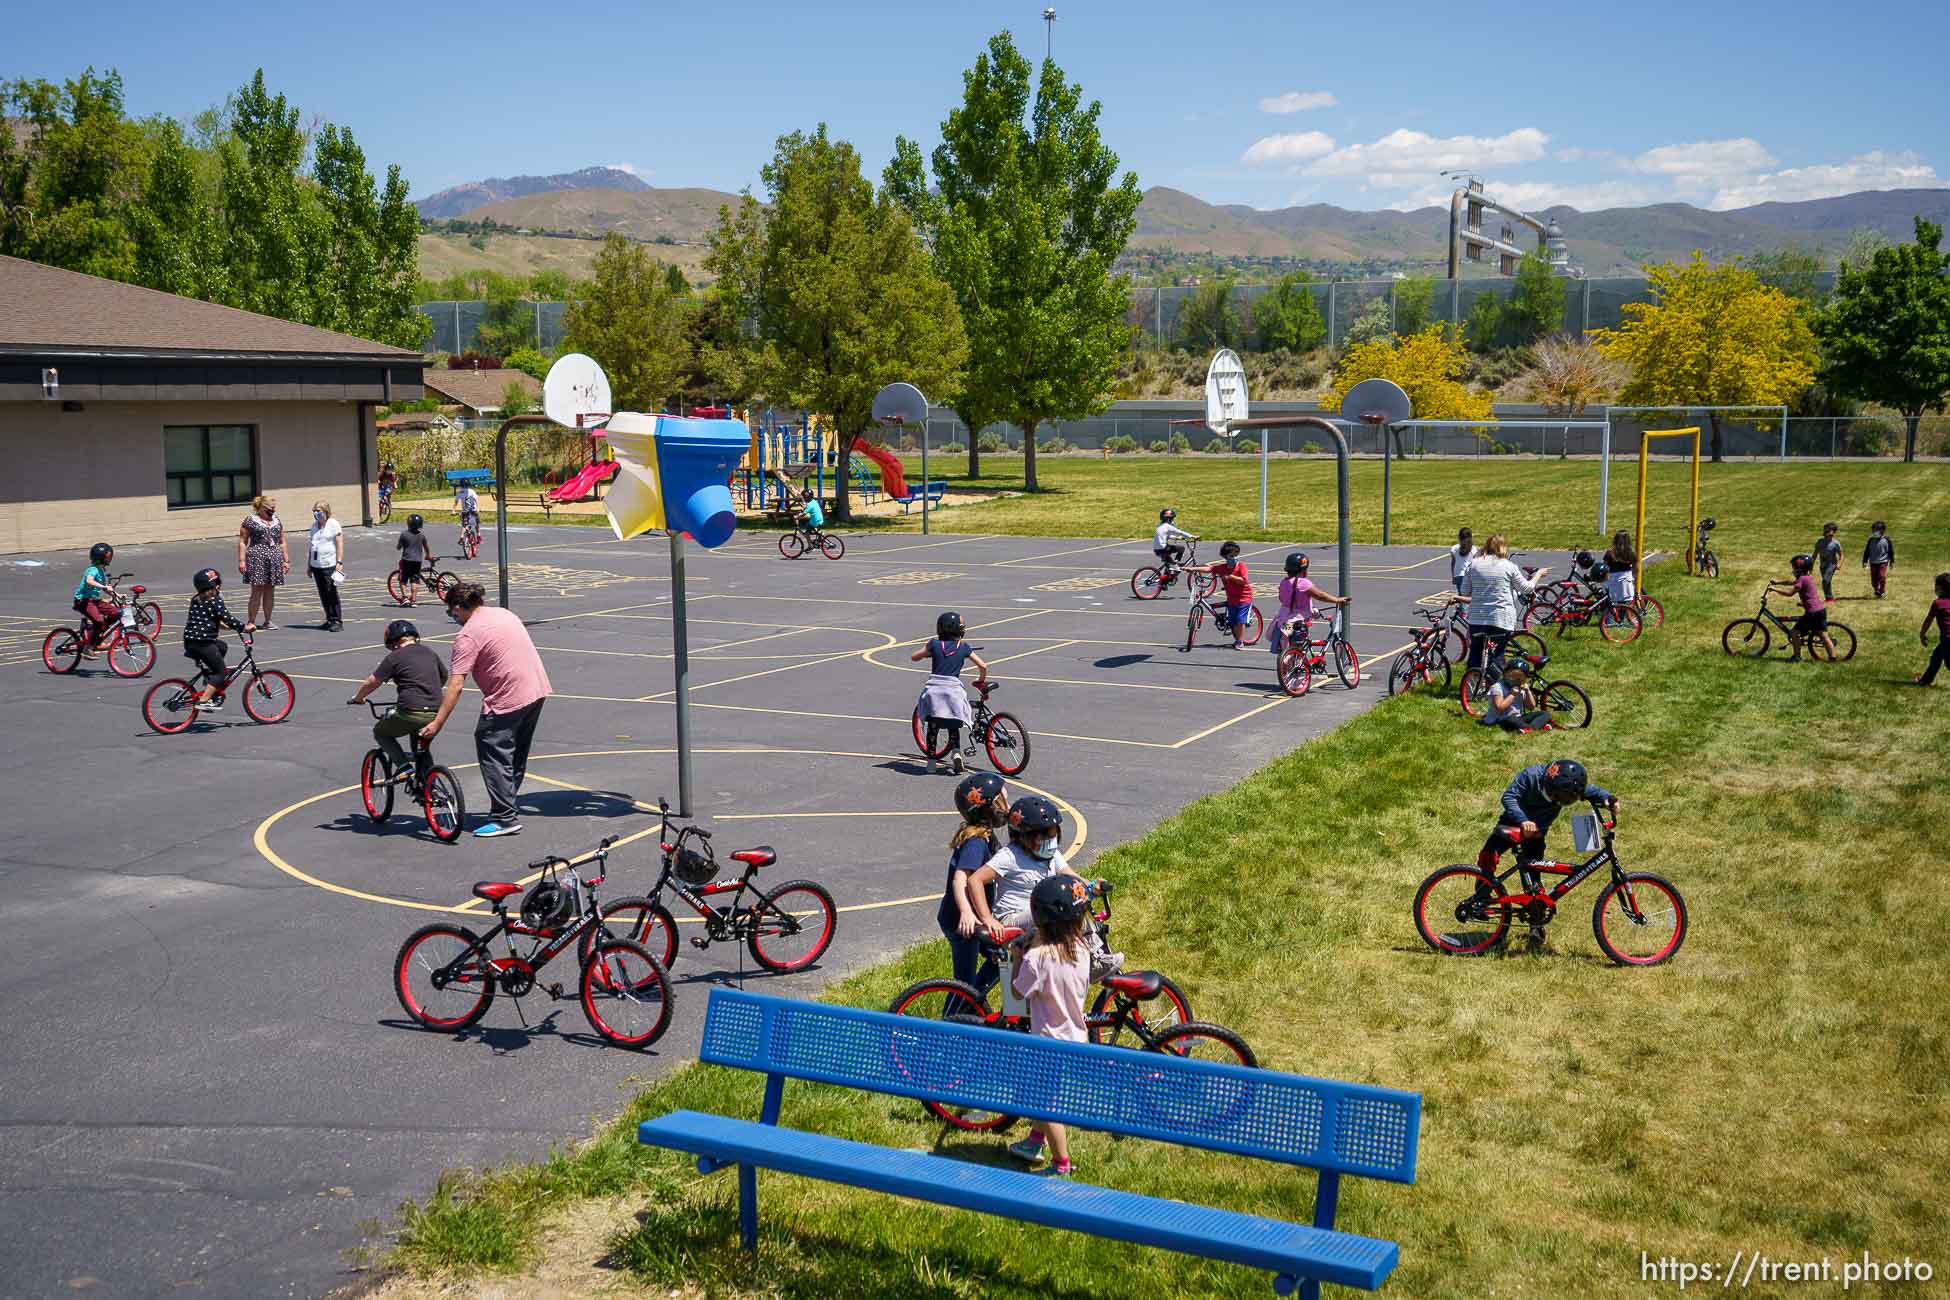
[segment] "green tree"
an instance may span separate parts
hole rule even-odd
[[[642,245],[633,243],[617,232],[609,232],[593,262],[591,278],[577,287],[564,315],[564,350],[584,352],[602,365],[610,381],[613,403],[618,410],[657,411],[677,388],[679,374],[690,361],[690,344],[680,304],[672,297],[660,269]]]
[[[0,119],[17,114],[31,126],[29,143],[0,175],[0,192],[18,189],[19,199],[7,199],[18,233],[9,250],[37,261],[123,281],[134,277],[136,249],[129,218],[148,171],[150,146],[141,128],[125,116],[122,78],[114,71],[99,77],[92,67],[59,86],[42,80],[11,83],[0,99]]]
[[[1567,282],[1553,271],[1547,258],[1542,252],[1532,251],[1521,260],[1514,278],[1512,293],[1504,315],[1522,345],[1563,332]]]
[[[667,286],[673,295],[681,298],[688,295],[691,290],[690,284],[680,267],[674,264],[665,265],[664,273]]]
[[[549,358],[533,346],[524,346],[515,349],[503,358],[503,365],[509,368],[520,370],[538,380],[544,380],[551,363]]]
[[[1502,327],[1504,309],[1500,297],[1492,291],[1482,290],[1473,300],[1465,322],[1464,331],[1468,348],[1479,355],[1489,353],[1497,346]]]
[[[872,423],[873,396],[889,382],[908,381],[930,395],[957,391],[969,350],[952,292],[933,267],[906,213],[888,192],[876,196],[850,143],[831,139],[823,123],[814,134],[798,132],[782,137],[761,174],[770,202],[764,207],[747,191],[735,212],[722,207],[706,265],[715,273],[721,305],[731,321],[752,321],[755,336],[731,346],[739,382],[773,401],[827,416],[838,436],[840,484],[835,517],[850,517],[846,478],[851,452]]]
[[[1083,107],[1081,92],[1050,59],[1044,61],[1032,96],[1029,64],[1006,31],[994,37],[964,77],[964,101],[942,122],[942,144],[932,152],[933,188],[918,145],[901,136],[885,174],[886,184],[927,238],[940,274],[950,284],[967,332],[969,359],[965,376],[948,399],[971,431],[1008,420],[1025,434],[1025,487],[1036,491],[1036,429],[1050,419],[1079,419],[1106,409],[1116,374],[1137,331],[1126,319],[1130,306],[1129,279],[1111,272],[1134,228],[1140,196],[1135,172],[1117,174],[1118,156],[1101,141],[1098,101]]]
[[[1942,228],[1919,217],[1914,218],[1915,241],[1875,251],[1866,265],[1844,262],[1831,303],[1814,321],[1823,350],[1822,382],[1831,392],[1886,404],[1904,415],[1907,431],[1904,461],[1914,461],[1919,421],[1925,410],[1944,411],[1950,396],[1950,263],[1940,249]]]
[[[1286,274],[1257,302],[1254,312],[1254,323],[1261,348],[1301,352],[1312,350],[1326,340],[1327,328],[1311,289],[1312,278],[1305,270]]]
[[[1789,245],[1778,249],[1750,254],[1740,259],[1741,263],[1754,273],[1761,283],[1776,289],[1812,308],[1818,308],[1824,304],[1829,292],[1822,282],[1824,267],[1820,251]]]
[[[298,124],[299,112],[283,95],[270,95],[261,68],[234,99],[228,118],[228,134],[217,144],[221,170],[221,227],[219,236],[225,304],[292,320],[309,321],[313,304],[311,256],[321,243],[316,234],[317,211],[300,170],[306,153],[306,140]]]
[[[1393,333],[1404,337],[1420,333],[1430,321],[1435,284],[1431,276],[1409,275],[1396,280],[1393,285]]]
[[[1350,346],[1375,340],[1392,337],[1394,332],[1391,328],[1391,305],[1387,298],[1377,297],[1370,300],[1355,314],[1343,336],[1343,346]]]
[[[517,415],[529,413],[536,408],[537,402],[529,389],[518,380],[510,380],[500,396],[499,413],[504,419]]]
[[[1196,351],[1207,351],[1238,346],[1243,340],[1245,333],[1244,311],[1235,298],[1236,285],[1231,278],[1222,278],[1196,287],[1179,311],[1176,330],[1183,345]]]
[[[480,351],[504,358],[518,348],[537,343],[535,308],[525,295],[523,282],[513,277],[491,273],[485,286],[485,312],[476,334],[476,346]]]
[[[206,299],[222,299],[224,287],[211,195],[200,179],[197,152],[189,146],[177,122],[161,123],[148,181],[130,216],[136,246],[134,279],[143,285],[166,292]]]
[[[1810,385],[1815,375],[1815,345],[1804,311],[1781,291],[1762,284],[1753,272],[1737,264],[1709,266],[1697,250],[1688,265],[1656,264],[1646,267],[1654,302],[1625,304],[1623,322],[1617,329],[1593,330],[1594,341],[1605,355],[1629,365],[1633,375],[1619,396],[1629,404],[1696,406],[1787,404]],[[1717,410],[1710,413],[1712,460],[1723,461],[1721,420]]]

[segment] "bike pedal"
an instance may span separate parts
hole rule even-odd
[[[566,995],[561,984],[559,982],[549,984],[546,989],[552,999],[562,1000]]]
[[[700,937],[692,937],[689,942],[695,948],[701,950],[706,949],[709,945],[710,940],[706,937],[698,936]]]

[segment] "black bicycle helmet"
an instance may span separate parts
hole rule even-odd
[[[1597,561],[1597,557],[1588,550],[1579,550],[1574,557],[1574,564],[1577,568],[1582,570],[1591,568]]]
[[[1587,578],[1594,582],[1603,581],[1609,577],[1611,572],[1610,566],[1600,560],[1590,565],[1586,571]]]
[[[1546,764],[1543,775],[1543,786],[1546,793],[1559,802],[1568,802],[1584,794],[1588,784],[1587,773],[1582,764],[1575,760],[1559,759]]]
[[[1290,576],[1298,576],[1306,573],[1310,565],[1310,557],[1304,552],[1293,552],[1286,555],[1284,563],[1285,573]]]
[[[92,565],[100,566],[105,565],[112,561],[114,554],[114,549],[111,544],[104,542],[98,542],[91,547],[89,553],[89,560]]]
[[[1811,572],[1814,562],[1814,557],[1809,552],[1793,555],[1791,562],[1792,571],[1798,574],[1805,574]]]
[[[1699,527],[1703,530],[1711,530],[1717,527],[1717,520],[1713,517],[1709,516],[1700,521]]]
[[[1167,523],[1175,521],[1177,514],[1175,509],[1167,507],[1160,510],[1159,515],[1159,519],[1161,523]]]
[[[569,890],[552,881],[544,881],[530,890],[522,902],[520,914],[523,925],[536,930],[552,929],[567,923],[573,911],[573,898]]]
[[[1081,918],[1087,910],[1089,894],[1087,882],[1077,876],[1057,872],[1038,881],[1032,892],[1030,903],[1031,915],[1039,927],[1055,923],[1072,923]]]
[[[687,845],[676,854],[674,869],[676,874],[686,885],[701,886],[710,883],[717,873],[714,859],[706,852],[701,852]]]
[[[1062,821],[1060,812],[1054,803],[1045,796],[1032,795],[1019,800],[1011,806],[1008,816],[1008,823],[1013,837],[1043,834],[1050,831],[1060,831]]]
[[[965,629],[964,621],[959,613],[954,611],[947,611],[938,616],[936,626],[937,637],[944,639],[958,639],[963,636]]]
[[[1242,548],[1236,541],[1227,541],[1220,547],[1220,555],[1222,559],[1233,559],[1239,556]]]
[[[967,822],[980,826],[999,826],[1007,815],[1006,785],[1002,777],[992,772],[980,772],[968,776],[956,786],[955,795],[956,808]]]
[[[410,637],[418,638],[420,634],[415,624],[409,620],[399,619],[389,623],[385,630],[383,640],[386,648],[393,649],[403,638]]]
[[[419,513],[410,514],[407,520],[408,530],[416,532],[421,531],[424,524],[424,519]]]
[[[206,567],[197,571],[193,576],[193,583],[195,590],[199,593],[206,593],[221,586],[222,577],[218,570]]]

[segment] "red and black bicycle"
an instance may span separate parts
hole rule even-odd
[[[125,596],[117,593],[120,602],[115,620],[103,631],[91,649],[105,655],[113,673],[124,678],[142,677],[153,667],[155,656],[154,640],[161,630],[161,609],[155,602],[141,600],[147,588],[134,584]],[[43,662],[49,671],[58,675],[74,673],[87,649],[84,638],[87,628],[80,624],[72,628],[58,627],[48,633],[42,645]],[[111,581],[119,583],[133,574],[115,574]]]

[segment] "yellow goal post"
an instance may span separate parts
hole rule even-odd
[[[1689,575],[1694,571],[1694,547],[1699,521],[1699,493],[1701,466],[1701,430],[1698,425],[1674,429],[1645,431],[1642,435],[1639,456],[1639,474],[1633,543],[1638,559],[1634,575],[1635,590],[1643,590],[1642,570],[1647,549],[1645,537],[1645,521],[1648,475],[1652,440],[1659,438],[1691,438],[1690,517],[1688,539],[1681,549]]]

